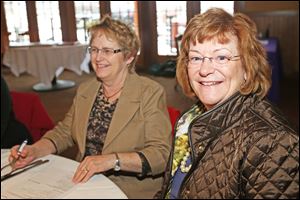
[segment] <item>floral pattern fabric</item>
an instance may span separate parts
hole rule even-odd
[[[171,176],[172,174],[171,182],[169,185],[170,187],[166,196],[166,198],[176,198],[178,190],[185,175],[188,171],[189,170],[185,171],[181,170],[183,165],[186,169],[186,165],[192,165],[191,160],[189,155],[190,149],[188,141],[188,128],[190,124],[193,120],[194,119],[201,114],[200,109],[198,105],[194,105],[191,109],[184,114],[179,120],[177,124],[175,138],[175,143],[173,155],[172,167],[172,171]],[[181,176],[180,178],[178,177]]]
[[[107,133],[118,101],[118,98],[117,100],[113,102],[109,102],[107,98],[104,96],[103,87],[101,86],[97,95],[90,114],[88,124],[86,140],[86,147],[85,156],[94,155],[98,155],[102,154],[102,151]]]

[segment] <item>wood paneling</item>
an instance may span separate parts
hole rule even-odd
[[[66,42],[72,42],[77,41],[76,27],[75,12],[74,2],[72,1],[59,1],[59,7],[61,19],[61,20],[62,40]]]
[[[299,12],[295,11],[272,11],[274,12],[252,13],[245,13],[254,20],[257,25],[258,31],[265,33],[267,28],[269,29],[269,36],[278,38],[279,42],[280,49],[282,61],[283,72],[286,77],[295,73],[299,73],[299,16]]]
[[[102,18],[104,15],[111,15],[111,11],[110,2],[108,1],[100,1],[100,14]]]
[[[200,2],[198,1],[187,1],[187,25],[189,21],[189,20],[193,18],[195,15],[200,13]]]
[[[144,2],[139,1],[138,4],[138,13],[139,29],[141,44],[141,49],[137,64],[137,70],[143,70],[147,69],[150,65],[157,62],[157,58],[156,54],[157,50],[157,45],[156,18],[156,14],[155,16],[156,6],[155,1],[142,1]]]
[[[2,55],[8,47],[9,43],[8,32],[7,28],[5,12],[4,5],[3,1],[1,1],[1,65],[2,63]]]
[[[30,40],[30,42],[38,42],[40,41],[39,37],[38,26],[37,18],[36,7],[35,1],[26,1],[27,18],[28,20],[28,29]]]
[[[247,12],[263,12],[276,11],[293,10],[295,11],[299,9],[299,2],[297,1],[238,1],[238,3],[241,3],[242,7],[240,7],[240,11]]]

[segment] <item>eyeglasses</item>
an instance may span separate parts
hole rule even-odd
[[[122,49],[117,49],[105,48],[101,49],[94,47],[89,46],[88,48],[88,52],[92,55],[98,55],[99,51],[103,56],[107,57],[111,57],[113,55],[122,51]]]
[[[205,57],[195,56],[191,56],[188,58],[188,62],[192,65],[190,66],[195,66],[202,65],[204,63],[205,59],[206,58],[210,60],[210,62],[212,62],[216,64],[222,65],[228,63],[230,61],[236,61],[240,59],[235,59],[241,56],[240,55],[232,56],[231,57],[220,55],[216,55],[212,57]]]

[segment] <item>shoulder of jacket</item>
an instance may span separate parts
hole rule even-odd
[[[95,77],[90,79],[89,79],[85,81],[78,86],[78,91],[87,89],[88,88],[92,86],[94,86],[100,83],[99,82]]]
[[[140,81],[141,85],[143,88],[143,89],[145,88],[153,90],[162,90],[165,88],[162,85],[154,80],[151,79],[147,77],[138,75],[138,80]]]

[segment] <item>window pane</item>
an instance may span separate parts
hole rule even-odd
[[[176,55],[177,53],[175,41],[175,37],[180,34],[183,34],[186,26],[186,1],[156,1],[157,25],[157,31],[158,37],[157,41],[158,53],[160,55]]]
[[[137,24],[134,22],[138,19],[135,19],[135,15],[137,11],[135,9],[135,1],[111,1],[111,6],[112,18],[118,19],[122,21],[131,26],[136,32],[138,35],[138,31]]]
[[[77,28],[77,36],[78,40],[82,43],[87,43],[88,38],[88,34],[87,29],[95,23],[99,22],[100,16],[100,10],[99,6],[100,2],[98,1],[74,1],[75,5],[76,20]]]
[[[8,32],[10,33],[9,37],[9,41],[12,42],[29,42],[28,27],[27,14],[25,1],[4,1],[5,14],[6,16]],[[28,34],[23,34],[26,33]]]
[[[215,7],[222,8],[229,13],[232,14],[234,13],[234,1],[201,1],[200,5],[200,9],[201,13],[203,13],[207,10],[212,7]]]
[[[59,10],[58,1],[36,1],[37,19],[39,32],[40,42],[49,42],[53,41],[58,42],[62,42],[62,35],[61,28],[60,15]]]

